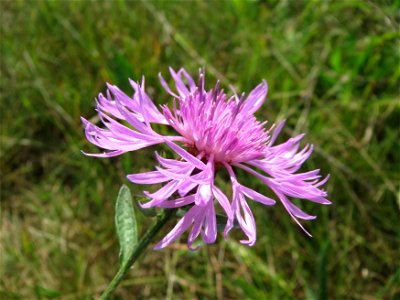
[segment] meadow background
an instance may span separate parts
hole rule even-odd
[[[97,159],[83,156],[79,150],[98,151],[84,139],[80,116],[96,121],[94,97],[105,90],[105,82],[111,82],[131,94],[128,77],[138,81],[145,74],[149,93],[158,104],[170,100],[159,84],[157,74],[161,72],[168,77],[168,65],[177,68],[182,66],[195,76],[202,65],[206,68],[209,89],[218,78],[227,91],[230,83],[239,91],[248,92],[264,78],[269,82],[269,99],[256,115],[275,123],[286,117],[288,121],[280,141],[297,133],[307,132],[304,143],[314,143],[315,151],[304,169],[317,168],[332,176],[326,187],[334,205],[324,206],[311,203],[300,203],[305,210],[320,217],[304,225],[313,233],[314,238],[305,237],[281,206],[269,207],[253,204],[259,238],[253,248],[239,245],[240,231],[232,232],[229,239],[193,252],[186,250],[185,239],[162,251],[148,250],[116,292],[116,299],[400,299],[399,251],[400,247],[400,202],[399,5],[398,1],[228,1],[222,2],[126,1],[0,1],[1,41],[1,142],[0,161],[1,183],[1,264],[0,299],[96,299],[117,270],[118,244],[114,229],[114,206],[117,193],[122,183],[128,184],[134,194],[140,195],[142,187],[127,182],[125,174],[152,169],[154,162],[153,151],[160,147],[130,153],[114,159]],[[152,221],[138,213],[140,233],[147,228]],[[244,184],[256,188],[260,185],[247,176],[240,176]],[[159,239],[175,224],[169,221]]]

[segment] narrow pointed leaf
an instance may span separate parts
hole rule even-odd
[[[116,204],[116,212],[115,219],[116,229],[119,241],[120,247],[120,262],[121,266],[127,263],[133,252],[137,244],[137,225],[132,201],[132,197],[129,188],[124,185],[120,189]]]

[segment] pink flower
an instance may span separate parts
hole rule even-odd
[[[272,190],[290,215],[308,235],[298,219],[310,220],[316,218],[301,210],[290,201],[289,197],[299,198],[322,204],[330,204],[325,191],[319,188],[327,181],[328,177],[322,180],[318,170],[301,173],[296,173],[311,154],[314,147],[307,145],[299,151],[299,144],[303,135],[296,136],[279,145],[275,145],[275,141],[285,123],[265,129],[266,122],[260,123],[253,114],[261,107],[266,98],[268,87],[265,81],[259,84],[247,97],[235,95],[228,98],[225,92],[219,88],[219,81],[213,90],[206,91],[204,87],[205,74],[200,70],[198,86],[184,68],[176,72],[170,68],[170,72],[175,83],[176,92],[172,91],[160,74],[160,80],[163,87],[173,98],[172,108],[166,105],[161,105],[161,113],[144,90],[144,78],[141,84],[130,81],[135,92],[131,98],[114,85],[109,85],[106,96],[99,94],[97,101],[97,111],[105,128],[100,128],[82,118],[87,139],[95,145],[108,151],[100,154],[85,154],[90,156],[111,157],[153,145],[165,143],[177,154],[178,159],[167,159],[156,153],[156,157],[159,163],[155,171],[127,175],[129,180],[138,184],[151,184],[164,183],[163,187],[153,193],[144,192],[149,199],[142,207],[178,208],[186,206],[188,210],[179,222],[154,248],[161,249],[175,241],[182,233],[191,228],[188,238],[188,247],[193,250],[193,243],[200,234],[205,243],[214,243],[217,235],[217,227],[215,205],[220,205],[226,214],[227,222],[224,232],[225,237],[232,228],[236,218],[247,239],[240,242],[252,246],[256,240],[256,227],[254,218],[246,199],[250,199],[268,206],[274,205],[275,201],[240,183],[235,175],[235,169],[242,169],[260,180]],[[215,184],[214,179],[218,168],[226,168],[229,174],[232,187],[232,197],[231,201]],[[152,123],[168,125],[178,133],[173,136],[163,136],[152,129]],[[178,194],[178,198],[171,196]]]

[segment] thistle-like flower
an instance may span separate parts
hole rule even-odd
[[[154,171],[127,175],[129,180],[138,184],[165,184],[154,193],[144,192],[149,201],[141,205],[145,208],[155,207],[166,208],[178,208],[186,206],[187,211],[173,229],[156,245],[154,249],[161,249],[171,244],[184,232],[191,227],[188,237],[188,247],[193,250],[193,243],[200,234],[205,243],[214,243],[217,235],[217,227],[215,205],[219,203],[228,218],[224,231],[225,238],[233,226],[235,219],[248,238],[240,242],[252,246],[256,240],[256,227],[254,217],[245,198],[270,206],[276,204],[274,200],[240,183],[235,173],[235,169],[241,169],[252,175],[270,188],[296,223],[309,235],[297,219],[309,220],[317,218],[302,211],[290,201],[289,197],[299,198],[322,204],[330,204],[325,191],[320,188],[329,178],[321,179],[318,170],[301,173],[296,173],[314,150],[311,145],[306,145],[301,151],[298,146],[304,134],[294,137],[277,146],[275,142],[284,124],[284,120],[277,126],[273,125],[265,129],[266,122],[261,123],[253,116],[266,99],[268,87],[264,80],[246,97],[235,93],[230,97],[220,88],[218,81],[214,89],[207,91],[204,86],[205,76],[204,72],[200,71],[198,85],[183,68],[177,72],[170,70],[177,92],[172,91],[160,74],[160,81],[165,90],[173,97],[172,109],[167,105],[162,105],[160,111],[145,92],[145,83],[143,78],[141,84],[130,81],[134,91],[133,97],[129,97],[114,85],[109,85],[106,96],[99,94],[97,101],[97,109],[99,117],[105,128],[101,128],[82,118],[87,139],[95,145],[108,151],[100,154],[84,154],[99,157],[111,157],[157,144],[165,143],[178,155],[177,159],[161,157],[157,152],[155,154],[159,164]],[[225,168],[229,175],[232,188],[232,196],[230,200],[214,181],[217,168]],[[165,136],[153,131],[152,122],[172,127],[178,135]],[[172,198],[175,193],[180,196]]]

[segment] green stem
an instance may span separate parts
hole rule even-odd
[[[125,276],[128,271],[135,262],[144,251],[155,236],[169,219],[175,211],[173,210],[162,210],[157,216],[155,221],[152,225],[145,233],[135,248],[132,254],[127,261],[127,262],[122,265],[115,276],[101,296],[100,299],[103,300],[110,299],[111,294],[113,293]]]

